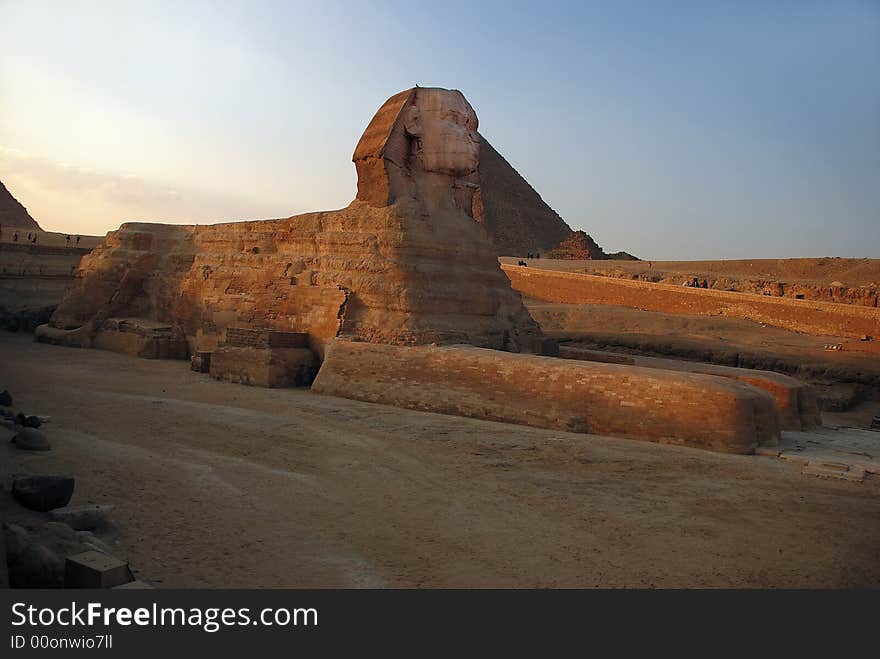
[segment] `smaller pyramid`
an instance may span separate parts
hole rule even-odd
[[[551,259],[586,260],[639,260],[638,258],[625,252],[607,253],[600,247],[590,235],[580,230],[573,232],[555,248],[546,252],[544,256]]]
[[[5,227],[12,227],[33,230],[41,230],[40,226],[29,214],[24,206],[12,195],[0,180],[0,226]]]

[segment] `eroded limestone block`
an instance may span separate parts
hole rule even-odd
[[[311,384],[317,371],[318,362],[313,352],[304,348],[259,348],[232,346],[222,346],[212,353],[210,373],[215,379],[248,385],[268,387],[286,387],[307,386]]]
[[[100,329],[94,333],[92,340],[93,347],[150,359],[185,359],[189,357],[189,348],[186,338],[176,325],[139,318],[109,318],[101,324]]]
[[[51,326],[51,319],[49,324],[45,324],[37,326],[34,331],[35,341],[39,342],[72,347],[88,348],[92,346],[92,332],[91,328],[88,324],[84,324],[80,327],[73,329]]]

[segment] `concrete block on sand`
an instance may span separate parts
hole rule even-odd
[[[133,576],[127,562],[97,551],[89,551],[66,558],[64,584],[66,588],[112,588],[134,581]]]

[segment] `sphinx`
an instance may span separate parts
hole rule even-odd
[[[477,114],[459,91],[418,87],[394,95],[383,104],[365,130],[352,156],[358,174],[357,195],[347,208],[280,219],[193,226],[125,223],[82,260],[73,284],[47,324],[37,329],[37,340],[77,346],[105,348],[150,357],[192,357],[193,368],[221,379],[267,386],[311,385],[314,392],[415,409],[585,433],[604,434],[741,454],[778,441],[781,417],[772,396],[759,388],[721,376],[552,358],[553,351],[497,261],[497,239],[511,239],[501,220],[497,180],[513,180],[499,155],[479,136]],[[513,195],[509,203],[529,209],[528,196]],[[485,155],[491,167],[480,166]]]
[[[377,112],[361,137],[353,156],[358,176],[357,196],[345,209],[300,215],[284,219],[189,226],[129,222],[109,233],[103,243],[82,260],[73,283],[41,335],[43,339],[76,345],[128,346],[110,336],[121,329],[155,333],[160,327],[175,347],[161,356],[210,351],[224,342],[229,327],[261,328],[306,334],[309,347],[321,358],[327,341],[337,337],[395,345],[464,344],[516,352],[530,349],[540,331],[498,265],[495,249],[483,224],[474,219],[474,198],[479,189],[480,140],[476,113],[459,91],[416,87],[392,96]]]

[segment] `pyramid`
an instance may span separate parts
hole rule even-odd
[[[551,259],[586,260],[639,260],[638,258],[625,252],[607,253],[602,249],[590,235],[583,231],[575,231],[557,246],[544,252],[543,257]]]
[[[31,217],[24,206],[12,195],[0,180],[0,226],[5,227],[13,227],[30,230],[40,230],[38,223]]]
[[[475,218],[483,223],[500,256],[525,256],[529,253],[539,253],[556,246],[571,234],[572,230],[565,222],[541,197],[534,189],[485,138],[481,136],[479,171],[480,189],[475,198]]]

